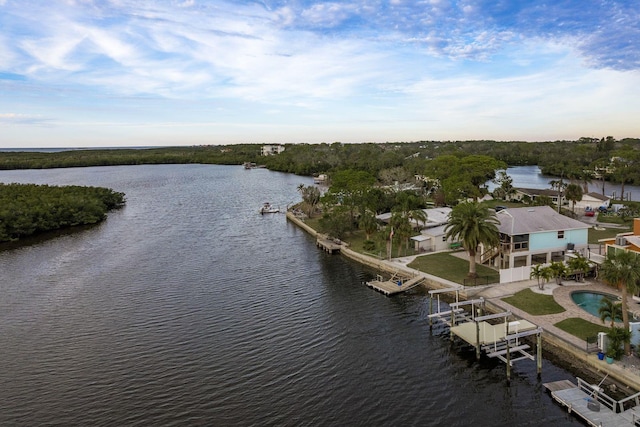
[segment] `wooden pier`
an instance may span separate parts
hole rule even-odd
[[[411,278],[407,278],[401,277],[395,274],[388,280],[383,279],[379,274],[375,280],[366,282],[367,286],[372,288],[388,296],[407,291],[421,284],[424,279],[422,276],[415,276]]]
[[[316,246],[322,249],[326,252],[332,254],[340,252],[341,244],[342,242],[338,240],[329,238],[328,236],[322,236],[318,235],[316,242]]]
[[[568,412],[573,414],[591,426],[596,427],[636,427],[640,425],[640,414],[638,410],[640,392],[621,400],[617,401],[605,394],[599,385],[592,385],[577,377],[578,384],[576,385],[570,381],[564,380],[543,384],[555,401],[567,408]]]

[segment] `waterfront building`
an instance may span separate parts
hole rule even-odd
[[[554,209],[548,206],[533,206],[521,208],[510,208],[502,210],[496,214],[499,221],[500,244],[498,248],[487,252],[481,262],[487,262],[490,258],[496,267],[500,268],[501,274],[501,282],[528,279],[532,265],[547,263],[554,261],[564,261],[565,255],[577,252],[588,258],[588,230],[590,226],[582,222],[557,213]],[[519,269],[515,275],[515,269]]]

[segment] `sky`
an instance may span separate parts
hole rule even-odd
[[[0,0],[0,148],[213,145],[247,143],[333,143],[437,141],[476,139],[534,141],[576,140],[582,137],[640,137],[640,2],[636,0],[367,0],[342,1],[284,0]]]

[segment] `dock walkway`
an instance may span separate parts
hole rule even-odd
[[[410,278],[404,278],[394,274],[389,280],[384,280],[379,274],[375,280],[367,281],[366,285],[388,296],[406,291],[420,285],[424,279],[422,276],[417,276]]]
[[[316,242],[316,246],[322,249],[326,252],[331,254],[340,252],[341,244],[342,242],[338,240],[332,239],[326,236],[318,235]]]
[[[589,425],[595,427],[611,427],[640,426],[640,414],[637,410],[638,400],[638,394],[629,397],[620,401],[616,401],[604,393],[598,385],[592,385],[578,377],[578,385],[574,385],[571,381],[565,380],[542,384],[550,393],[554,400],[567,408],[569,412],[584,420]],[[629,403],[634,405],[625,409]]]

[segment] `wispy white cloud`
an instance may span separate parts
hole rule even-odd
[[[36,125],[43,125],[49,123],[51,119],[47,119],[40,116],[36,116],[24,114],[14,113],[0,113],[0,125],[27,125],[31,126]]]
[[[455,119],[474,123],[476,129],[498,132],[504,117],[503,127],[539,128],[550,125],[550,119],[532,114],[534,107],[558,117],[590,115],[589,109],[609,118],[600,105],[610,105],[605,95],[615,93],[628,111],[640,112],[639,100],[630,97],[640,85],[640,8],[630,0],[587,1],[589,7],[571,2],[498,2],[490,0],[393,0],[386,2],[360,0],[341,2],[266,0],[261,1],[187,0],[151,1],[127,0],[67,0],[59,2],[1,0],[0,28],[0,93],[11,81],[24,79],[27,84],[10,86],[12,101],[0,96],[0,110],[15,111],[15,99],[21,99],[20,110],[60,118],[60,123],[77,126],[76,114],[88,123],[121,122],[117,115],[136,111],[143,123],[178,115],[184,123],[208,123],[212,117],[224,115],[226,125],[244,123],[254,131],[266,123],[301,133],[308,126],[331,126],[343,135],[357,135],[356,127],[376,129],[375,133],[398,131],[397,139],[424,138],[419,131],[433,132],[437,123],[442,134],[456,127]],[[137,111],[134,106],[140,97],[164,101]],[[191,102],[195,107],[183,113],[174,102]]]

